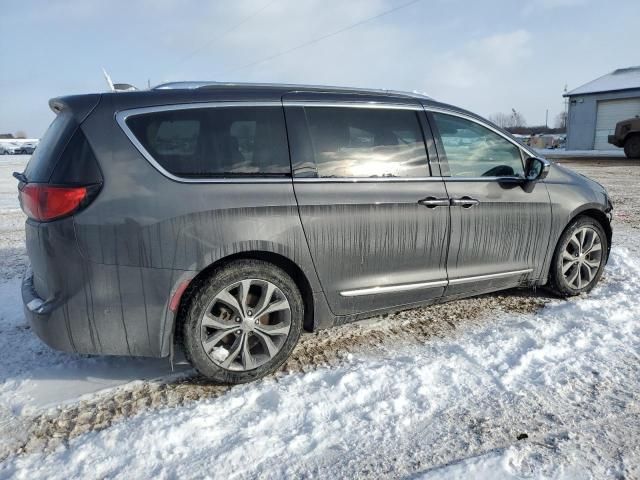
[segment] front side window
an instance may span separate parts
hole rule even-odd
[[[432,113],[440,135],[444,152],[440,152],[445,156],[452,177],[472,177],[523,176],[524,172],[520,149],[515,145],[496,133],[472,121],[455,116],[439,113]]]
[[[281,107],[215,107],[161,111],[130,116],[126,122],[133,134],[154,159],[171,174],[182,177],[226,177],[264,175],[285,176],[290,174],[290,167],[283,112]]]
[[[424,177],[429,175],[426,150],[420,125],[416,112],[412,110],[345,107],[313,107],[305,107],[305,111],[312,149],[318,176],[325,178],[357,177],[364,178],[389,177]]]

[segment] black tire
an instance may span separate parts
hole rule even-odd
[[[608,250],[608,239],[602,225],[596,220],[587,216],[579,216],[572,221],[566,228],[561,236],[555,249],[550,268],[548,288],[555,294],[561,297],[568,297],[577,295],[591,291],[596,286],[602,275],[607,260]],[[583,227],[588,227],[596,231],[601,241],[601,259],[597,272],[589,283],[581,288],[576,288],[569,284],[562,271],[563,267],[563,254],[573,235]]]
[[[624,150],[625,154],[628,159],[640,159],[640,134],[635,134],[626,139],[624,146]]]
[[[268,262],[258,260],[246,259],[231,262],[213,271],[209,278],[203,282],[191,298],[182,324],[181,339],[186,357],[199,373],[216,383],[231,384],[239,384],[249,382],[273,373],[285,362],[298,342],[303,327],[304,305],[300,292],[292,278],[282,269]],[[290,330],[278,353],[265,363],[254,369],[241,371],[225,369],[215,363],[206,352],[201,340],[202,322],[205,311],[219,292],[231,285],[246,279],[262,279],[278,287],[289,303],[290,311]]]

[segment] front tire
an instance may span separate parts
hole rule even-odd
[[[636,134],[628,138],[625,142],[624,146],[624,150],[625,154],[628,159],[640,159],[640,135]]]
[[[571,222],[561,236],[555,249],[549,275],[549,288],[557,295],[563,297],[573,296],[588,292],[595,287],[602,275],[608,252],[608,239],[600,223],[590,217],[580,216]]]
[[[272,373],[280,367],[289,356],[299,339],[302,329],[304,314],[304,306],[301,295],[295,283],[287,273],[275,265],[259,260],[237,260],[215,270],[194,295],[190,303],[182,328],[182,341],[187,358],[202,375],[218,383],[237,384],[252,381]]]

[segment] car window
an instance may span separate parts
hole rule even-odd
[[[140,114],[129,117],[126,122],[134,135],[154,159],[168,172],[180,177],[211,177],[268,175],[281,176],[290,174],[290,166],[283,112],[281,107],[217,107],[211,108],[181,109]]]
[[[305,107],[306,116],[315,164],[318,176],[323,178],[346,177],[424,177],[429,175],[426,150],[420,125],[416,112],[412,110],[339,107],[312,107]]]
[[[455,116],[439,113],[432,113],[439,132],[447,163],[452,177],[514,176],[524,176],[523,164],[519,148],[501,136],[487,128],[472,121]]]

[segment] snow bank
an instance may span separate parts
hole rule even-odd
[[[607,268],[606,281],[589,296],[569,301],[556,301],[536,315],[501,314],[484,326],[467,330],[456,337],[429,341],[422,346],[388,351],[378,355],[350,357],[340,367],[319,369],[310,373],[285,375],[238,387],[217,398],[183,407],[145,413],[101,432],[82,435],[50,455],[36,454],[12,458],[0,468],[0,476],[22,478],[150,478],[208,477],[215,478],[272,478],[322,476],[327,478],[394,477],[419,474],[418,478],[513,478],[521,476],[571,477],[633,475],[640,464],[640,408],[637,395],[640,390],[640,260],[626,249],[617,247]]]

